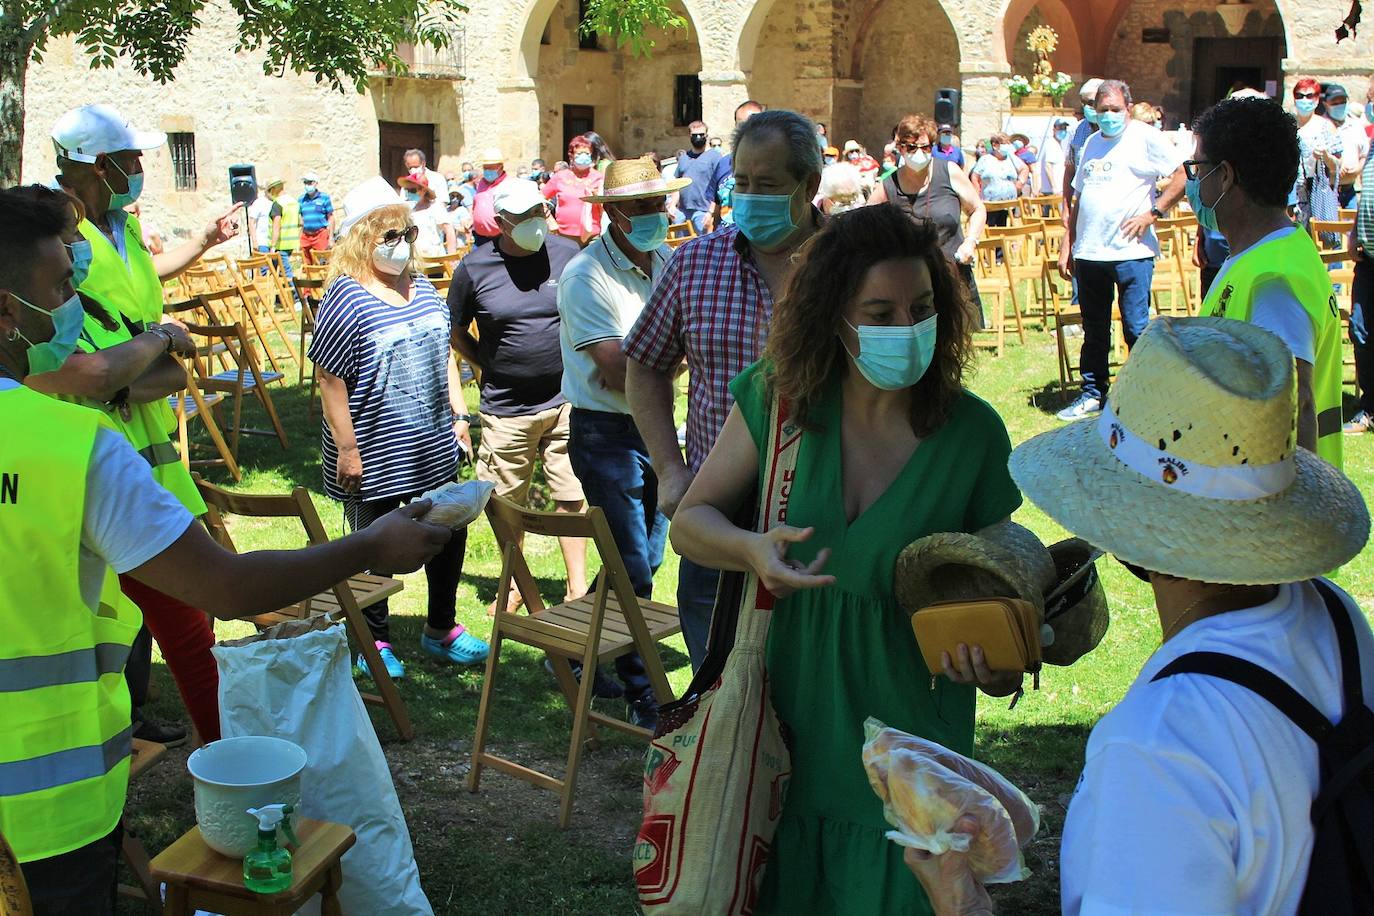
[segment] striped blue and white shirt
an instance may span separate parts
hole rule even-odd
[[[448,375],[450,318],[449,309],[426,278],[415,278],[410,302],[402,308],[385,303],[349,277],[340,277],[331,284],[321,305],[307,356],[319,367],[345,381],[349,396],[349,410],[362,460],[363,476],[359,493],[346,495],[336,480],[338,452],[328,422],[322,424],[323,475],[326,492],[334,499],[356,498],[368,500],[416,493],[454,479],[458,455],[450,409]]]

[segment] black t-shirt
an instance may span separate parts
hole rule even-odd
[[[455,328],[467,328],[474,319],[477,323],[479,358],[483,366],[480,412],[503,417],[528,415],[565,403],[561,393],[562,370],[559,316],[557,306],[558,281],[567,263],[581,250],[577,244],[558,235],[549,235],[542,250],[529,256],[513,257],[503,252],[498,244],[480,245],[458,263],[449,288],[448,302]]]

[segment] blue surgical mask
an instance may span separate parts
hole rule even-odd
[[[586,168],[592,166],[592,157],[590,153],[582,152],[574,155],[572,161],[574,166],[580,168]]]
[[[1063,129],[1059,129],[1054,132],[1054,136],[1056,140],[1062,142],[1067,138],[1068,134],[1067,130]]]
[[[953,139],[951,134],[943,133],[939,135],[938,141],[941,146],[948,147],[952,144]]]
[[[1347,118],[1348,103],[1340,103],[1342,104],[1329,106],[1327,110],[1329,115],[1334,121],[1342,122]]]
[[[859,371],[874,387],[884,390],[901,390],[916,384],[926,373],[933,359],[937,327],[937,315],[932,316],[912,326],[895,326],[849,325],[858,336],[859,352],[857,356],[850,354]]]
[[[1010,144],[1002,144],[997,147],[997,152],[1004,157],[1010,157],[1015,152],[1015,148]]]
[[[79,288],[85,280],[89,273],[90,265],[93,259],[93,249],[90,241],[83,238],[66,246],[68,249],[72,264],[73,271],[72,284],[74,288]]]
[[[418,191],[409,189],[405,191],[405,199],[410,202],[418,202],[420,199],[420,195]]]
[[[1108,138],[1114,138],[1121,135],[1125,128],[1126,122],[1126,113],[1119,111],[1109,111],[1098,114],[1098,126],[1101,133]]]
[[[1370,123],[1374,123],[1374,101],[1366,103],[1364,110],[1365,120]]]
[[[107,162],[123,175],[126,179],[128,190],[124,192],[115,192],[111,186],[105,181],[105,186],[111,192],[110,210],[123,209],[130,206],[137,201],[141,194],[144,182],[144,174],[140,172],[133,175],[126,173],[113,158],[107,158]]]
[[[319,193],[318,186],[315,184],[307,184],[305,187],[305,192],[308,197],[315,198]]]
[[[1301,98],[1295,100],[1295,107],[1298,112],[1303,115],[1311,115],[1316,109],[1318,102],[1314,99]]]
[[[499,179],[502,173],[500,169],[483,169],[482,176],[485,181],[489,183],[494,183]]]
[[[836,163],[836,157],[832,156],[823,156],[823,163],[826,165],[831,165]]]
[[[791,215],[791,206],[795,189],[791,193],[768,195],[735,193],[733,197],[733,218],[740,231],[751,244],[764,248],[772,248],[781,244],[798,228]]]
[[[1219,232],[1215,208],[1227,192],[1222,193],[1212,205],[1207,205],[1202,202],[1201,195],[1201,186],[1203,181],[1217,171],[1221,165],[1216,165],[1208,174],[1195,179],[1187,179],[1185,183],[1185,193],[1188,201],[1196,216],[1199,226],[1211,232]]]
[[[648,213],[628,217],[631,225],[630,231],[625,234],[632,245],[641,252],[651,252],[663,245],[667,237],[669,222],[666,213]]]
[[[1024,148],[1024,143],[1019,140],[1014,140],[1012,144],[1014,150],[1019,151]]]
[[[53,311],[49,313],[11,292],[19,302],[38,312],[49,315],[54,325],[53,336],[47,341],[34,343],[20,333],[20,337],[29,345],[27,356],[29,363],[29,375],[36,375],[59,370],[75,350],[84,323],[85,315],[80,299],[76,293]]]
[[[1098,125],[1099,117],[1094,105],[1088,104],[1083,104],[1083,111],[1085,119],[1094,126]]]

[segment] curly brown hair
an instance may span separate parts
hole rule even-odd
[[[900,142],[907,142],[917,140],[923,135],[928,142],[935,143],[938,137],[938,130],[934,120],[923,113],[913,113],[903,117],[894,130],[895,139]]]
[[[875,205],[833,216],[798,252],[799,263],[773,311],[765,352],[765,377],[770,395],[786,398],[793,405],[794,415],[804,427],[816,430],[815,411],[827,387],[837,383],[850,366],[839,337],[844,310],[859,293],[869,268],[883,261],[917,257],[929,267],[937,317],[937,340],[931,367],[913,387],[910,423],[917,437],[928,437],[941,427],[963,391],[963,377],[972,357],[972,330],[976,321],[968,292],[950,260],[941,251],[936,226],[894,206]]]

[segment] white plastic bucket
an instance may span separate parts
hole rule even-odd
[[[196,819],[204,841],[213,849],[231,858],[242,858],[257,845],[257,821],[246,809],[274,803],[288,804],[298,809],[301,801],[300,775],[307,762],[307,755],[303,748],[289,741],[268,736],[244,736],[221,739],[198,749],[188,758],[188,768],[193,778]]]

